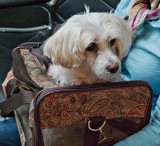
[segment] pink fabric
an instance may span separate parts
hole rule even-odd
[[[3,83],[2,84],[3,91],[5,96],[7,97],[6,88],[7,84],[9,80],[13,79],[13,77],[12,70],[10,70],[7,75]]]
[[[143,25],[144,21],[147,20],[159,19],[160,17],[160,11],[159,4],[160,6],[159,0],[131,0],[131,1],[128,8],[129,20],[131,26],[133,31],[133,40],[134,40],[137,34]]]

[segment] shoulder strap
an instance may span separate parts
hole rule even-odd
[[[21,44],[17,47],[15,48],[20,48],[20,49],[24,48],[25,49],[35,48],[39,48],[43,43],[44,42],[26,42]]]
[[[16,83],[14,79],[13,79],[9,81],[6,88],[7,90],[7,94],[9,97],[8,99],[0,103],[1,114],[3,117],[12,115],[10,113],[12,112],[19,107],[24,104],[31,103],[34,97],[34,93],[30,91],[26,90],[20,90]],[[49,65],[49,63],[51,63],[50,59],[46,56],[43,55],[43,52],[38,49],[42,44],[42,42],[26,42],[28,43],[24,43],[18,46],[16,49],[30,49],[30,53],[37,57],[40,62],[46,66],[47,69]]]
[[[13,79],[9,81],[7,85],[8,87],[9,89],[10,87],[10,94],[9,92],[10,97],[6,100],[0,103],[1,114],[3,118],[4,117],[8,116],[11,112],[19,107],[24,104],[31,103],[31,101],[32,101],[34,97],[34,93],[30,91],[24,90],[20,90],[16,84],[11,81],[15,80]]]

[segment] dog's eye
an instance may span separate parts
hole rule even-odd
[[[97,47],[96,43],[91,43],[86,49],[86,51],[94,51]]]
[[[109,44],[111,48],[115,43],[115,40],[117,39],[113,39],[109,41]]]

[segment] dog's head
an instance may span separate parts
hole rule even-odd
[[[117,73],[121,70],[121,59],[127,55],[131,43],[131,39],[132,33],[130,28],[128,24],[124,20],[117,16],[113,14],[103,13],[92,13],[86,12],[88,13],[76,15],[72,17],[53,35],[45,42],[44,49],[44,54],[52,58],[53,63],[62,65],[63,67],[70,68],[76,68],[80,67],[83,68],[83,66],[92,72],[97,78],[101,79],[105,79],[109,76],[111,76]]]

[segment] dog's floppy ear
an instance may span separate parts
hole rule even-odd
[[[83,57],[84,57],[83,55],[81,43],[81,38],[82,28],[80,24],[75,22],[66,22],[60,29],[45,42],[44,47],[44,55],[46,55],[52,58],[53,63],[62,65],[62,66],[70,68],[72,67],[76,67],[80,64]]]

